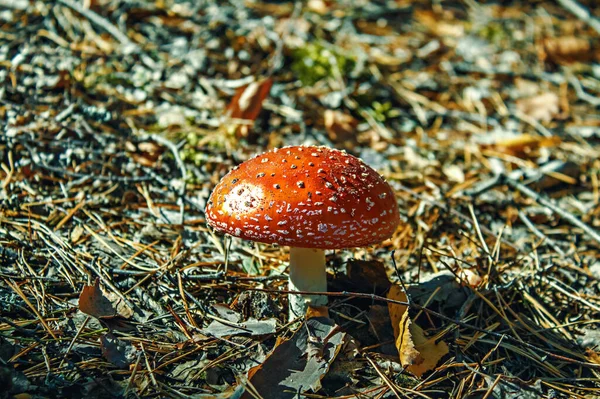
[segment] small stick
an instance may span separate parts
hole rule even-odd
[[[536,227],[526,215],[524,212],[519,211],[518,214],[519,218],[538,238],[542,239],[556,252],[562,257],[566,256],[565,255],[564,251],[558,246],[556,241],[552,239],[547,236]]]
[[[573,14],[578,18],[589,25],[593,29],[600,34],[600,21],[591,15],[590,11],[574,0],[557,0],[558,3],[569,11]]]
[[[5,282],[11,289],[17,293],[26,304],[36,316],[46,330],[52,337],[53,339],[58,340],[58,338],[53,331],[44,318],[33,304],[29,300],[26,295],[22,291],[17,283],[12,284],[9,280],[5,279]]]
[[[373,301],[378,301],[412,307],[416,310],[425,312],[434,316],[463,328],[470,329],[496,338],[505,340],[522,347],[543,353],[546,356],[579,366],[588,367],[596,370],[600,370],[600,364],[582,361],[578,360],[551,352],[545,349],[505,334],[495,332],[464,322],[457,320],[413,302],[409,304],[408,302],[394,300],[374,294],[344,291],[336,292],[291,291],[287,290],[266,289],[251,287],[246,287],[247,290],[264,292],[287,295],[293,294],[306,295],[322,295],[336,297],[350,297],[370,299]]]
[[[526,186],[512,179],[505,176],[502,180],[509,186],[514,189],[515,189],[540,204],[548,208],[573,225],[583,230],[588,235],[598,243],[600,244],[600,234],[591,227],[586,224],[573,215],[565,211],[559,207],[552,201],[535,192]]]
[[[537,202],[541,205],[549,209],[573,225],[581,229],[594,240],[600,244],[600,233],[599,233],[591,227],[573,215],[562,209],[551,200],[546,198],[542,195],[534,191],[525,185],[503,174],[498,174],[489,180],[483,183],[478,187],[464,194],[472,196],[476,196],[499,185],[505,184]]]
[[[83,330],[86,326],[90,319],[90,316],[86,316],[86,318],[81,325],[74,336],[66,350],[64,355],[58,367],[59,371],[61,369],[63,365],[74,345]]]
[[[172,142],[165,138],[159,135],[154,134],[146,136],[146,137],[168,148],[172,153],[174,157],[181,174],[181,185],[179,188],[179,194],[178,203],[180,207],[180,224],[184,224],[184,203],[183,199],[186,193],[186,181],[187,171],[185,165],[180,156],[177,147]]]
[[[124,52],[126,53],[139,52],[140,49],[138,45],[133,42],[122,32],[107,20],[93,11],[85,8],[80,5],[69,0],[58,0],[59,3],[82,15],[96,25],[102,28],[120,42],[124,47]]]

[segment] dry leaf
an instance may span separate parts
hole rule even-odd
[[[324,114],[324,124],[329,137],[333,142],[337,142],[349,140],[354,140],[356,137],[356,129],[358,122],[355,118],[350,115],[340,111],[327,109]]]
[[[323,376],[327,373],[331,364],[337,355],[345,341],[346,334],[342,332],[332,319],[322,317],[317,317],[306,320],[290,339],[280,342],[264,361],[262,365],[252,368],[249,372],[249,380],[254,388],[263,398],[276,399],[291,399],[302,396],[302,393],[309,391],[316,392],[320,389]],[[246,390],[242,398],[251,398],[256,397]]]
[[[306,316],[306,320],[307,319],[318,317],[322,317],[329,318],[329,307],[327,306],[309,306],[307,310]]]
[[[423,25],[433,34],[440,37],[463,37],[465,31],[464,27],[460,22],[455,20],[451,21],[445,21],[441,19],[440,15],[432,11],[426,10],[416,10],[414,14],[417,21]]]
[[[249,319],[240,323],[226,323],[215,320],[210,323],[207,327],[201,330],[203,334],[219,338],[227,336],[242,335],[258,336],[275,333],[276,329],[276,320],[272,318],[264,320]]]
[[[100,341],[101,343],[101,350],[104,357],[111,363],[117,367],[124,369],[129,367],[135,360],[136,349],[131,344],[116,337],[111,333],[109,333],[102,336]]]
[[[516,105],[518,111],[538,121],[547,122],[551,121],[560,111],[559,104],[559,96],[552,92],[546,92],[535,96],[523,99],[517,100]]]
[[[112,303],[104,294],[100,287],[99,280],[97,277],[93,286],[85,286],[82,291],[79,298],[79,309],[84,313],[97,318],[108,318],[116,316],[117,312]]]
[[[156,143],[150,141],[144,142],[135,143],[128,140],[125,145],[129,156],[136,162],[144,166],[151,167],[155,166],[156,162],[160,156],[163,152],[163,148]]]
[[[308,10],[322,15],[326,14],[329,10],[329,7],[326,1],[322,0],[308,0],[306,4],[306,6]]]
[[[561,141],[557,136],[548,137],[536,136],[528,134],[523,134],[512,138],[501,140],[491,145],[482,145],[482,149],[490,149],[494,151],[510,155],[524,159],[533,158],[537,157],[539,149],[545,147],[552,147],[557,146]]]
[[[554,63],[559,64],[571,64],[577,62],[587,62],[593,59],[594,52],[589,40],[583,38],[571,36],[561,36],[563,37],[549,38],[545,38],[543,41],[543,50],[545,58]]]
[[[133,311],[122,301],[113,294],[105,294],[100,287],[99,280],[97,277],[93,286],[85,286],[82,291],[79,298],[79,309],[84,313],[97,318],[104,325],[111,330],[130,331],[135,329],[128,320],[133,314]]]
[[[596,364],[600,364],[600,353],[595,351],[594,350],[590,348],[586,348],[586,357],[589,362]]]
[[[483,280],[481,276],[475,271],[470,269],[462,269],[458,274],[458,278],[459,276],[461,280],[460,283],[463,284],[467,285],[473,288],[477,287],[480,283],[481,284]]]
[[[272,78],[268,78],[251,83],[238,89],[227,108],[226,114],[229,118],[248,121],[254,121],[259,115],[262,109],[263,102],[269,94],[273,83]],[[251,126],[244,124],[237,124],[236,128],[236,134],[243,137],[247,136]]]
[[[70,238],[71,243],[76,243],[81,237],[84,231],[84,228],[80,225],[78,224],[72,229],[71,233]]]
[[[426,337],[423,329],[411,320],[409,316],[408,307],[404,305],[389,303],[388,306],[396,340],[396,346],[398,350],[401,364],[408,371],[419,378],[426,372],[434,369],[437,364],[449,351],[447,344],[442,341],[436,343],[437,337]],[[400,286],[395,285],[391,287],[387,297],[397,301],[407,302],[407,297]]]

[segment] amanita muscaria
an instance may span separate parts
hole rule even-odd
[[[270,151],[255,157],[234,168],[217,184],[207,204],[206,213],[207,223],[216,230],[241,238],[264,243],[273,243],[290,246],[289,289],[297,291],[326,292],[327,288],[324,250],[366,246],[381,242],[392,236],[399,222],[399,212],[394,194],[388,183],[374,170],[358,158],[341,151],[325,147],[292,146]],[[290,317],[294,318],[305,315],[308,306],[322,306],[327,304],[327,297],[322,295],[290,295]]]

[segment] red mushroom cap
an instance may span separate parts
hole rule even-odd
[[[391,236],[399,223],[399,211],[393,191],[389,185],[380,175],[361,160],[342,151],[325,147],[291,146],[261,154],[241,164],[228,173],[216,186],[207,204],[206,213],[208,224],[219,231],[249,240],[297,247],[331,249],[365,246],[383,241]]]

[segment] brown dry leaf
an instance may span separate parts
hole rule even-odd
[[[113,306],[116,310],[117,315],[123,318],[128,319],[132,317],[134,312],[125,302],[118,297],[115,293],[110,292],[105,294],[106,298],[112,302]]]
[[[459,21],[455,20],[451,21],[447,20],[446,21],[442,20],[440,15],[432,11],[426,10],[416,10],[414,14],[416,20],[426,27],[431,33],[439,37],[460,37],[464,36],[465,28]]]
[[[155,166],[156,162],[160,156],[163,152],[163,148],[156,143],[149,141],[145,142],[135,143],[128,141],[125,145],[129,155],[134,161],[144,166],[151,167]]]
[[[483,145],[482,149],[490,149],[494,151],[510,155],[524,159],[536,157],[539,149],[546,147],[554,147],[561,143],[561,139],[555,136],[549,137],[536,136],[529,134],[523,134],[512,138],[501,140],[491,145]]]
[[[589,362],[596,364],[600,364],[600,353],[595,351],[594,350],[590,348],[586,348],[586,357]]]
[[[329,318],[329,307],[327,306],[319,306],[315,307],[313,306],[309,306],[307,310],[306,316],[306,320],[307,319],[318,317],[322,317]]]
[[[349,140],[356,138],[356,128],[359,122],[352,116],[340,111],[327,109],[324,114],[324,124],[330,140],[337,142]]]
[[[547,38],[543,40],[543,54],[546,59],[557,64],[571,64],[577,62],[587,62],[593,59],[594,53],[590,41],[584,38],[569,36],[561,36],[563,37]]]
[[[449,352],[449,348],[445,342],[441,341],[437,343],[435,337],[426,337],[422,328],[412,321],[409,316],[408,307],[403,305],[389,303],[388,306],[396,341],[396,346],[400,356],[400,362],[409,372],[418,377],[421,377],[426,372],[435,368],[438,362]],[[407,298],[402,288],[397,285],[393,285],[388,293],[387,298],[399,301],[406,302]]]
[[[307,9],[310,11],[317,13],[321,15],[325,15],[328,11],[329,13],[330,4],[328,5],[327,3],[331,3],[323,0],[308,0],[306,4]]]
[[[97,277],[93,286],[85,286],[82,291],[79,298],[79,310],[100,320],[102,324],[111,330],[128,331],[134,330],[134,326],[127,320],[133,315],[133,311],[114,294],[105,294],[100,287],[99,280]]]
[[[251,83],[238,89],[227,108],[226,114],[229,118],[234,119],[250,121],[254,121],[259,115],[262,109],[263,102],[269,94],[273,83],[272,78],[267,78],[262,80]],[[236,126],[236,134],[243,137],[247,136],[250,129],[250,125],[242,124]]]
[[[82,291],[79,298],[79,309],[84,313],[97,318],[108,318],[116,316],[117,312],[110,300],[106,297],[100,287],[99,280],[97,277],[93,286],[85,286]]]
[[[70,239],[71,243],[76,243],[81,237],[84,231],[84,228],[80,225],[78,224],[73,228],[71,232]]]
[[[547,92],[531,97],[517,100],[516,105],[518,111],[538,121],[549,122],[560,112],[559,103],[559,96],[552,92]]]

